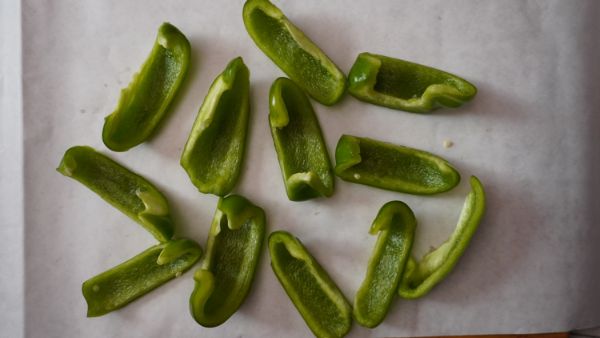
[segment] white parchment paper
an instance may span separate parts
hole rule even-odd
[[[331,154],[342,133],[374,138],[423,149],[444,156],[460,170],[464,181],[452,192],[423,198],[337,181],[334,197],[299,203],[287,200],[268,125],[268,91],[273,79],[284,74],[257,48],[246,33],[241,16],[243,1],[60,1],[23,0],[23,47],[25,182],[25,278],[26,334],[30,337],[301,337],[311,334],[270,270],[268,253],[264,251],[251,294],[238,312],[221,327],[209,329],[197,325],[188,313],[188,299],[194,284],[191,271],[117,312],[88,320],[80,283],[153,245],[152,236],[80,184],[53,171],[66,149],[74,145],[91,145],[156,183],[171,202],[178,236],[191,237],[204,246],[217,197],[198,193],[179,164],[180,153],[209,85],[231,58],[242,55],[251,72],[252,112],[247,154],[241,179],[236,191],[266,209],[269,231],[283,228],[298,236],[334,279],[351,302],[362,280],[375,238],[367,233],[371,222],[382,204],[398,198],[411,206],[419,222],[415,251],[420,255],[441,243],[453,230],[468,187],[468,175],[475,174],[484,182],[488,196],[488,211],[473,241],[453,273],[425,298],[413,301],[397,299],[384,323],[371,331],[355,325],[349,337],[558,331],[600,324],[599,227],[599,140],[598,43],[600,2],[518,1],[487,2],[471,1],[278,1],[274,2],[347,73],[358,52],[367,51],[405,59],[456,73],[474,83],[480,90],[474,101],[456,110],[441,110],[429,115],[410,114],[362,103],[348,95],[340,104],[330,108],[314,103]],[[157,28],[164,20],[173,23],[189,37],[194,54],[188,80],[164,125],[154,139],[125,153],[110,153],[101,142],[102,119],[114,109],[121,88],[127,85],[151,49]],[[455,145],[447,150],[441,144],[450,139]]]

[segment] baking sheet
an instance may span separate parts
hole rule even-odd
[[[367,231],[381,204],[398,198],[411,206],[419,222],[415,251],[420,255],[440,243],[451,233],[468,189],[468,175],[475,174],[484,182],[488,196],[488,211],[468,251],[448,279],[422,300],[396,300],[385,322],[372,331],[354,325],[349,337],[557,331],[600,324],[599,230],[600,206],[594,192],[598,190],[598,92],[598,2],[520,1],[487,2],[403,1],[278,1],[274,2],[347,73],[358,52],[367,51],[401,58],[451,71],[475,83],[480,90],[474,101],[457,110],[441,110],[431,115],[404,113],[362,103],[349,96],[331,108],[314,103],[331,156],[342,133],[375,138],[438,153],[457,166],[464,181],[451,192],[431,197],[416,197],[337,181],[334,197],[298,203],[287,200],[268,128],[268,91],[273,79],[284,74],[262,54],[247,35],[241,17],[242,1],[59,1],[23,0],[25,234],[25,300],[26,336],[33,337],[184,337],[191,336],[218,337],[303,337],[311,334],[272,273],[267,252],[263,253],[252,292],[240,310],[221,327],[209,329],[197,325],[188,313],[188,298],[193,286],[191,271],[119,311],[95,319],[85,319],[86,306],[80,290],[82,282],[153,245],[153,239],[140,227],[78,183],[53,171],[66,149],[77,144],[93,146],[155,182],[171,202],[178,235],[192,238],[204,245],[217,198],[198,193],[179,164],[181,150],[209,85],[231,59],[241,54],[251,71],[252,112],[247,154],[241,179],[236,191],[266,209],[269,231],[285,229],[299,237],[335,280],[350,301],[362,280],[375,239]],[[190,76],[167,120],[154,139],[125,153],[110,153],[101,142],[102,119],[114,109],[121,88],[127,85],[146,57],[161,22],[170,21],[188,36],[194,53]],[[455,145],[447,150],[441,144],[450,139]]]

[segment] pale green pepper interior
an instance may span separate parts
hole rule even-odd
[[[310,316],[310,320],[305,317],[306,320],[317,322],[319,327],[328,329],[328,331],[335,332],[337,336],[343,335],[348,329],[347,325],[348,321],[343,315],[338,306],[333,301],[330,294],[323,288],[323,281],[319,280],[315,274],[315,268],[310,265],[310,263],[303,259],[299,259],[291,255],[283,242],[274,243],[271,249],[272,256],[276,257],[276,263],[283,278],[282,282],[288,285],[286,289],[290,288],[306,310],[303,316]]]
[[[196,250],[185,253],[181,256],[161,265],[157,263],[158,258],[166,244],[152,247],[131,259],[83,283],[82,290],[88,306],[88,317],[99,316],[120,308],[156,288],[189,269],[199,258],[201,251]]]
[[[220,232],[215,238],[211,260],[211,266],[210,270],[213,274],[216,282],[212,293],[207,300],[204,307],[204,311],[208,316],[212,315],[216,315],[219,310],[229,311],[231,308],[232,303],[237,303],[241,300],[236,297],[230,297],[241,287],[248,284],[240,282],[249,277],[247,272],[253,272],[254,254],[252,251],[256,246],[261,237],[257,231],[253,231],[251,219],[247,220],[239,229],[233,230],[229,229],[227,222],[227,217],[222,217],[220,224]]]
[[[285,105],[289,121],[285,127],[274,130],[279,142],[277,141],[279,156],[285,156],[283,161],[285,174],[287,179],[294,174],[312,172],[316,174],[324,187],[330,188],[333,183],[333,178],[331,174],[330,163],[323,140],[320,127],[317,118],[312,109],[308,100],[301,97],[302,94],[299,89],[291,88],[287,85],[281,85],[281,96]],[[314,192],[307,191],[305,194],[314,194]],[[303,192],[297,192],[297,195],[304,195]],[[312,188],[308,186],[304,187],[308,190]]]
[[[189,149],[190,155],[186,156],[192,163],[188,164],[194,173],[195,179],[201,182],[215,182],[224,181],[226,177],[230,175],[230,171],[235,169],[241,160],[239,155],[243,146],[244,138],[237,138],[238,134],[243,132],[235,121],[239,116],[240,106],[243,99],[236,95],[237,87],[230,90],[226,90],[219,99],[217,106],[213,115],[213,119],[209,126],[204,130],[193,144],[193,148]]]
[[[360,144],[360,150],[361,162],[352,167],[355,176],[360,177],[372,177],[380,180],[395,179],[402,178],[402,180],[420,186],[435,187],[447,185],[448,178],[444,176],[442,172],[428,160],[412,154],[407,154],[396,149],[366,141],[361,139]]]
[[[374,90],[381,93],[407,100],[414,98],[420,98],[428,87],[434,84],[453,84],[452,78],[446,74],[440,71],[434,71],[422,66],[396,60],[391,61],[387,58],[378,58],[381,62],[374,87]]]
[[[321,95],[326,95],[325,91],[327,92],[338,86],[337,81],[332,76],[330,71],[322,65],[320,60],[306,51],[294,38],[290,33],[289,28],[284,25],[282,21],[288,19],[277,19],[267,15],[264,11],[259,8],[255,8],[250,14],[250,18],[253,28],[253,35],[264,44],[269,46],[269,51],[274,55],[269,55],[288,75],[296,80],[313,96],[317,93]]]

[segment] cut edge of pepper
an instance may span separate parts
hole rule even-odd
[[[334,170],[337,175],[341,175],[344,171],[362,162],[360,143],[360,139],[354,136],[343,134],[340,138],[337,144],[335,154],[335,158],[336,162]]]
[[[326,187],[318,174],[313,171],[309,171],[307,172],[298,172],[293,174],[286,178],[285,182],[286,184],[288,198],[293,201],[302,201],[314,198],[315,197],[329,197],[333,195],[333,183],[331,188]],[[308,189],[312,192],[305,195],[299,193],[303,190]]]
[[[285,127],[289,124],[289,113],[284,99],[282,91],[284,86],[288,85],[288,81],[293,81],[289,79],[284,77],[280,77],[275,80],[271,86],[269,94],[269,121],[271,126],[278,129],[281,129]]]
[[[160,253],[157,259],[156,263],[159,265],[163,265],[168,264],[174,261],[180,257],[189,254],[201,258],[203,253],[202,247],[194,241],[186,238],[182,238],[180,239],[174,239],[168,242],[164,243],[164,247]]]
[[[137,217],[142,225],[156,238],[161,242],[167,242],[173,237],[174,233],[173,223],[170,216],[168,201],[166,199],[158,190],[144,191],[138,189],[135,193],[137,197],[141,200],[144,205],[144,210],[138,213]]]

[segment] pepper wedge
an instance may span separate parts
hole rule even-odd
[[[151,247],[131,259],[84,282],[82,286],[82,291],[88,306],[87,317],[93,317],[100,316],[123,307],[138,298],[185,272],[195,264],[202,254],[202,249],[197,243],[188,239],[178,239]]]
[[[346,81],[345,76],[335,64],[299,29],[292,23],[288,19],[280,10],[267,0],[247,0],[243,9],[243,18],[245,26],[249,34],[259,48],[293,80],[309,94],[312,98],[325,105],[332,105],[339,101],[345,91]]]
[[[115,161],[87,146],[74,146],[65,152],[57,171],[80,182],[93,191],[110,204],[144,227],[160,242],[166,242],[173,236],[174,228],[170,215],[168,203],[165,197],[157,188],[144,178],[132,172]]]
[[[313,110],[309,100],[301,89],[292,81],[286,78],[278,78],[273,84],[270,91],[270,106],[269,121],[272,135],[287,192],[288,198],[293,201],[301,201],[320,196],[329,196],[333,195],[334,181],[328,153],[321,131],[318,120]]]
[[[455,75],[430,67],[402,60],[369,53],[360,53],[349,73],[348,80],[349,84],[348,89],[350,94],[363,101],[386,107],[417,113],[425,113],[439,107],[457,107],[473,98],[477,92],[477,88],[467,81]]]
[[[485,193],[482,184],[475,176],[471,176],[470,181],[471,187],[471,191],[467,196],[455,230],[448,240],[446,241],[436,249],[427,254],[418,262],[412,257],[407,264],[406,270],[399,287],[399,295],[404,298],[411,299],[419,298],[425,295],[446,277],[452,270],[468,246],[483,216],[485,209]]]
[[[110,149],[114,151],[125,151],[143,142],[151,136],[159,123],[163,118],[175,96],[179,90],[189,68],[191,48],[188,40],[176,27],[168,23],[164,23],[160,26],[153,49],[140,70],[134,77],[128,87],[123,89],[116,110],[106,117],[102,133],[103,142]]]
[[[306,249],[299,240],[289,233],[284,231],[274,231],[269,237],[269,248],[272,269],[293,303],[313,333],[318,337],[342,337],[350,330],[352,318],[350,306],[342,293],[325,271]]]
[[[392,201],[385,204],[379,211],[369,231],[372,235],[379,233],[373,253],[369,261],[366,277],[356,294],[354,301],[353,312],[354,317],[360,325],[371,328],[375,327],[383,321],[397,292],[400,281],[412,247],[416,226],[416,220],[412,211],[405,203],[398,201]]]
[[[335,157],[336,161],[335,174],[346,181],[363,184],[384,189],[418,195],[426,195],[435,194],[447,191],[455,187],[460,182],[460,174],[447,161],[435,155],[424,151],[374,140],[347,135],[342,135],[337,144]]]
[[[241,305],[245,299],[252,284],[265,235],[265,212],[240,195],[231,195],[220,199],[213,220],[210,231],[205,255],[200,269],[194,273],[195,287],[190,297],[190,310],[194,319],[201,325],[207,327],[217,326],[225,322]]]
[[[214,81],[209,90],[199,111],[184,149],[180,162],[193,183],[200,192],[223,196],[229,193],[234,187],[239,177],[241,165],[243,160],[248,126],[249,104],[249,71],[240,56],[231,61],[225,69]]]

